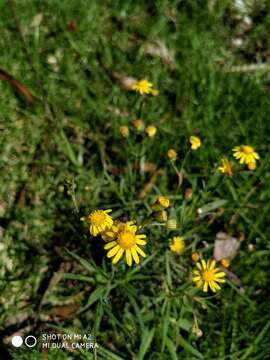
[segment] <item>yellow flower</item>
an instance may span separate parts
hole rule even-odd
[[[104,241],[111,241],[115,239],[120,231],[124,228],[125,224],[126,223],[120,222],[122,221],[115,220],[111,228],[104,230],[106,231],[101,232],[101,236]]]
[[[229,176],[232,176],[233,174],[233,165],[231,161],[230,161],[225,157],[222,159],[221,160],[222,164],[223,165],[218,168],[220,171],[220,172]]]
[[[156,202],[159,205],[163,208],[165,209],[169,207],[170,205],[170,201],[167,197],[163,196],[158,196]]]
[[[82,217],[81,220],[84,221],[86,220],[90,225],[89,231],[90,230],[90,235],[96,236],[102,232],[106,230],[111,228],[113,224],[113,220],[111,216],[107,214],[113,210],[110,209],[108,210],[95,210],[91,212],[88,216],[89,217]]]
[[[129,135],[129,130],[128,126],[120,126],[119,130],[121,135],[123,136],[121,137],[127,138]]]
[[[133,259],[137,265],[139,262],[139,258],[138,253],[142,256],[146,256],[142,249],[137,245],[145,245],[146,241],[142,239],[146,238],[146,235],[140,234],[136,234],[138,229],[134,222],[130,221],[124,224],[124,225],[118,233],[117,238],[113,241],[108,242],[104,247],[105,250],[109,250],[107,254],[109,258],[113,257],[112,262],[114,265],[118,262],[125,252],[126,261],[129,266],[133,265],[132,264]]]
[[[145,127],[144,121],[140,119],[136,119],[132,121],[133,126],[139,131],[143,131]]]
[[[147,130],[145,130],[149,137],[154,137],[157,131],[157,128],[154,126],[149,126],[145,129]]]
[[[152,89],[151,91],[151,95],[154,96],[158,96],[159,94],[159,90],[155,89]]]
[[[228,268],[230,265],[230,261],[227,259],[224,258],[220,260],[220,264],[225,268]]]
[[[191,149],[193,150],[197,150],[201,145],[201,141],[199,137],[195,136],[190,136],[189,140],[191,144]]]
[[[167,156],[172,160],[176,160],[177,156],[177,152],[173,149],[169,149],[167,153]]]
[[[196,262],[200,259],[200,254],[197,252],[192,252],[191,257],[192,260]]]
[[[178,236],[177,237],[173,237],[170,244],[170,250],[175,253],[178,254],[182,253],[185,247],[185,243],[183,238]]]
[[[152,83],[147,81],[146,79],[142,79],[137,82],[132,86],[132,90],[133,90],[140,93],[141,95],[146,94],[148,94],[152,92],[153,85]]]
[[[197,287],[202,289],[205,292],[209,291],[208,290],[208,286],[214,292],[221,289],[218,283],[224,283],[225,281],[224,276],[225,278],[225,272],[221,271],[220,269],[216,267],[216,261],[214,260],[210,260],[206,261],[202,259],[202,260],[196,263],[197,269],[193,269],[193,280],[196,284]]]
[[[256,162],[251,162],[247,164],[248,168],[248,169],[252,171],[256,169],[257,165],[256,166]]]
[[[255,151],[253,147],[249,145],[242,145],[234,147],[232,151],[234,152],[233,156],[238,160],[239,160],[240,164],[247,164],[256,162],[257,161],[255,160],[260,158],[258,153],[256,152]]]

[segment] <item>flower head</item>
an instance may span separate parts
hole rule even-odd
[[[126,223],[120,222],[122,221],[115,220],[112,225],[111,228],[104,230],[106,231],[101,232],[101,236],[103,240],[107,242],[110,241],[114,240],[117,236],[120,231],[124,228],[125,224]]]
[[[129,130],[128,126],[120,126],[119,130],[121,135],[123,136],[121,137],[127,138],[129,135]]]
[[[169,198],[168,198],[164,196],[158,196],[156,200],[156,203],[162,207],[164,209],[168,208],[170,206],[170,202]]]
[[[137,265],[139,262],[139,258],[138,253],[142,256],[146,256],[144,252],[138,245],[144,245],[147,243],[144,239],[147,235],[140,234],[136,234],[138,229],[134,222],[130,221],[123,225],[117,235],[116,239],[107,243],[104,247],[105,250],[109,250],[107,254],[109,258],[113,257],[112,262],[114,265],[119,261],[125,252],[126,261],[129,266],[133,265],[132,264],[133,259]]]
[[[176,160],[177,156],[177,152],[173,149],[169,149],[167,153],[167,157],[168,155],[169,159],[174,160]]]
[[[197,268],[193,270],[193,280],[196,284],[197,287],[202,289],[205,292],[209,291],[208,290],[208,286],[214,292],[221,289],[218,283],[224,283],[225,281],[224,276],[225,278],[225,273],[217,268],[216,265],[216,261],[214,260],[210,260],[206,261],[202,259],[202,260],[196,263]]]
[[[144,121],[140,119],[136,119],[132,120],[132,122],[133,126],[137,129],[135,130],[142,131],[143,131],[145,127]]]
[[[149,126],[145,129],[147,130],[145,130],[149,137],[154,137],[157,131],[157,128],[154,126]]]
[[[197,252],[192,252],[191,257],[192,260],[196,262],[200,259],[200,254]]]
[[[201,148],[201,141],[199,137],[195,136],[190,136],[189,141],[191,144],[191,149],[193,150],[197,150],[200,146]]]
[[[240,164],[244,164],[255,163],[256,161],[256,160],[260,158],[259,154],[256,152],[255,151],[253,147],[249,145],[241,145],[233,148],[233,155],[238,161],[239,159]]]
[[[138,81],[132,86],[132,90],[133,90],[141,94],[141,95],[146,94],[148,94],[152,92],[153,84],[145,79],[143,79]]]
[[[154,96],[158,96],[159,94],[159,90],[155,89],[152,89],[151,91],[151,95]]]
[[[228,268],[230,265],[230,261],[228,259],[224,258],[220,260],[220,264],[225,268]]]
[[[175,218],[171,218],[167,220],[166,225],[167,229],[172,230],[177,229],[177,220]]]
[[[225,157],[222,159],[221,160],[222,166],[219,167],[220,172],[229,176],[232,176],[233,174],[233,165],[231,161],[230,161]]]
[[[183,238],[178,236],[172,238],[170,245],[170,250],[175,253],[178,254],[182,253],[185,247],[185,243]]]
[[[110,209],[108,210],[95,210],[90,213],[87,217],[82,217],[81,219],[82,221],[86,221],[88,222],[90,226],[89,230],[91,235],[96,236],[102,232],[111,228],[113,224],[113,220],[111,216],[107,214],[113,210]]]

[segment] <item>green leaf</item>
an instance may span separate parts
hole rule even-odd
[[[123,358],[113,353],[100,345],[99,344],[98,353],[98,354],[102,356],[103,357],[99,359],[109,360],[107,359],[114,360],[124,360]]]
[[[203,355],[197,350],[179,334],[179,343],[185,350],[187,352],[195,356],[200,359],[203,359]]]
[[[104,295],[106,288],[102,286],[96,288],[90,295],[88,299],[87,303],[81,310],[81,312],[87,309],[98,300]]]
[[[205,205],[201,207],[202,213],[201,217],[202,216],[205,215],[210,212],[218,208],[222,207],[228,203],[228,200],[224,199],[218,199]]]
[[[171,356],[171,359],[174,360],[178,360],[178,358],[175,348],[175,346],[171,340],[166,336],[165,339],[165,343]]]
[[[147,329],[146,328],[142,334],[142,341],[140,347],[138,356],[138,360],[143,360],[150,346],[153,339],[153,337],[155,332],[155,328],[152,328],[150,331]]]

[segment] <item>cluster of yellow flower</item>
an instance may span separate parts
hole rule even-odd
[[[257,166],[256,164],[256,160],[261,159],[259,155],[252,146],[248,145],[239,145],[241,146],[237,146],[232,149],[233,153],[233,156],[238,160],[240,164],[243,164],[247,165],[248,169],[251,170],[255,170]],[[221,161],[222,165],[218,168],[221,172],[222,173],[232,177],[233,174],[233,163],[228,158],[224,157]]]
[[[102,238],[106,243],[103,249],[108,250],[107,257],[112,258],[112,263],[115,264],[120,260],[124,253],[128,265],[131,266],[133,259],[136,264],[140,263],[138,254],[142,256],[146,256],[143,250],[138,245],[144,246],[146,243],[145,239],[147,235],[141,234],[137,234],[138,228],[133,221],[122,222],[114,219],[109,214],[112,210],[108,210],[94,210],[86,217],[82,217],[81,220],[89,222],[89,228],[90,234],[94,236],[101,235]]]
[[[139,256],[145,257],[146,255],[140,247],[146,245],[146,235],[138,233],[141,227],[136,225],[134,221],[123,222],[117,219],[115,221],[109,214],[113,210],[94,210],[87,216],[80,219],[86,221],[89,226],[90,235],[96,236],[100,235],[105,242],[104,249],[108,251],[107,257],[112,259],[112,264],[117,264],[124,254],[127,265],[131,267],[133,260],[137,265],[140,261]],[[221,288],[217,283],[225,282],[224,277],[226,274],[215,267],[216,263],[215,260],[208,260],[207,265],[204,260],[200,260],[200,255],[194,252],[191,257],[196,263],[197,269],[193,270],[193,280],[198,287],[203,289],[204,292],[208,291],[208,287],[215,292]],[[161,213],[163,216],[161,221],[167,221],[167,210],[170,206],[170,200],[165,196],[158,196],[152,207],[153,214],[153,218],[159,219]],[[183,237],[179,236],[173,236],[169,244],[171,251],[177,255],[181,254],[185,248],[185,241]],[[224,261],[223,267],[228,267]]]

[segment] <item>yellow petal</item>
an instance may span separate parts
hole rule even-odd
[[[137,265],[139,262],[139,258],[135,248],[136,247],[132,247],[131,249],[131,253],[134,260]]]
[[[126,257],[126,261],[128,266],[131,266],[132,264],[132,257],[130,249],[127,249],[125,253]]]
[[[108,259],[109,258],[112,257],[117,253],[120,248],[120,247],[121,246],[117,245],[111,249],[107,254]]]
[[[205,270],[206,268],[206,263],[204,259],[201,260],[201,261],[203,269]]]
[[[108,242],[104,247],[105,250],[107,250],[113,247],[117,244],[116,241],[110,241],[112,242]]]
[[[120,259],[122,256],[124,252],[124,249],[122,248],[121,247],[115,256],[112,261],[112,264],[116,264]]]
[[[210,266],[210,270],[213,270],[214,269],[216,265],[216,261],[214,260],[212,260]]]
[[[135,244],[135,248],[138,253],[142,256],[145,257],[146,255],[143,250],[136,245]]]
[[[202,271],[202,266],[200,262],[197,262],[196,265],[200,271],[201,269]]]
[[[203,291],[206,292],[207,292],[208,288],[208,282],[205,282],[203,286]]]
[[[146,241],[145,240],[137,239],[136,237],[136,243],[139,245],[145,245],[146,243]]]

